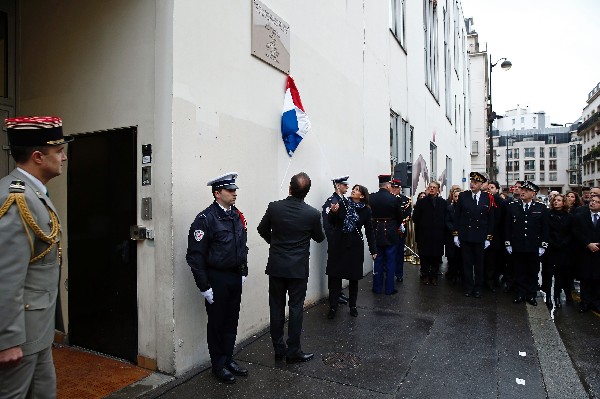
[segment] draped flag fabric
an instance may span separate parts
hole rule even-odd
[[[298,146],[302,140],[311,128],[310,121],[303,108],[298,90],[292,77],[288,75],[284,100],[283,111],[281,122],[281,128],[282,138],[289,157],[292,157]]]

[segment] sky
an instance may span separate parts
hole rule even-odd
[[[588,94],[600,81],[600,0],[461,0],[464,17],[473,17],[473,28],[479,35],[480,50],[488,50],[493,62],[505,57],[512,62],[512,68],[507,71],[500,68],[500,63],[492,69],[492,102],[494,111],[502,115],[508,110],[528,106],[531,112],[545,111],[551,122],[561,124],[572,123],[582,116]]]

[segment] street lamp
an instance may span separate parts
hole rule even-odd
[[[490,180],[495,180],[494,166],[493,143],[493,124],[494,120],[502,118],[501,116],[497,116],[492,107],[492,81],[491,77],[493,68],[501,61],[503,62],[500,65],[503,70],[508,70],[512,67],[512,63],[505,58],[501,58],[494,63],[491,62],[491,53],[490,56],[490,63],[488,83],[488,100],[489,104],[488,109],[488,130],[489,150],[489,154],[488,175]]]

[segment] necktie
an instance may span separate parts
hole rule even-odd
[[[477,203],[477,195],[475,194],[473,194],[473,200],[476,205]]]
[[[593,215],[593,223],[594,227],[596,227],[598,220],[598,215],[599,214],[595,213]]]

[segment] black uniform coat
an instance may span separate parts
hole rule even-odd
[[[328,216],[330,209],[331,205],[339,203],[341,209],[348,201],[348,199],[339,195],[339,194],[334,192],[325,202],[322,207],[322,213],[321,211],[323,227],[328,241],[333,233],[333,226],[329,223]]]
[[[512,246],[514,252],[538,252],[539,248],[547,248],[549,235],[548,220],[548,208],[543,204],[538,202],[532,201],[527,212],[523,211],[523,200],[518,200],[510,203],[506,206],[505,225],[505,230],[504,234],[505,242],[505,246]]]
[[[447,208],[446,219],[445,244],[445,257],[450,258],[456,256],[459,251],[455,244],[454,245],[453,233],[456,229],[454,218],[455,203],[448,202]]]
[[[415,238],[417,243],[418,253],[421,256],[443,256],[444,252],[444,241],[446,226],[446,215],[448,207],[447,201],[439,196],[433,197],[429,195],[416,202],[412,216],[415,226]]]
[[[491,248],[495,250],[504,250],[504,241],[503,237],[504,231],[504,216],[506,212],[505,200],[498,194],[494,194],[493,197],[495,205],[492,210],[494,214],[493,219],[493,239],[491,242]]]
[[[579,255],[579,262],[578,277],[581,279],[600,279],[600,251],[596,252],[590,251],[586,246],[590,243],[596,243],[600,242],[600,223],[595,227],[593,226],[591,212],[588,207],[587,212],[580,211],[574,215],[573,226],[573,231],[574,239]]]
[[[371,195],[369,201],[371,206],[373,222],[373,227],[375,230],[376,246],[385,246],[396,245],[399,239],[398,229],[403,219],[403,211],[397,198],[392,194],[383,188],[380,188],[379,191]]]
[[[215,202],[197,215],[189,230],[186,259],[192,271],[196,284],[201,291],[207,291],[211,286],[207,274],[208,268],[223,270],[239,271],[240,275],[247,276],[247,255],[248,251],[247,242],[247,227],[242,215],[235,206],[231,207],[230,216]]]
[[[328,217],[329,224],[332,228],[331,240],[329,243],[329,248],[326,272],[328,276],[351,280],[357,280],[362,279],[363,275],[364,247],[364,237],[366,236],[370,254],[377,254],[374,232],[371,219],[372,215],[371,209],[367,206],[357,210],[359,219],[355,231],[347,233],[343,232],[343,222],[346,215],[346,208],[340,205],[338,212],[329,212]],[[364,226],[365,234],[361,231]]]
[[[549,241],[548,250],[545,255],[549,262],[556,265],[569,265],[573,256],[572,252],[568,250],[571,248],[572,234],[572,228],[573,218],[571,214],[564,210],[560,211],[552,209],[548,211],[549,231]]]
[[[488,193],[484,192],[479,192],[479,199],[477,203],[473,200],[472,191],[468,190],[460,193],[454,211],[455,211],[454,220],[456,231],[457,231],[460,242],[482,243],[486,240],[491,240],[493,235],[494,219],[494,205]]]
[[[309,252],[311,239],[321,243],[325,238],[321,221],[321,216],[318,210],[308,205],[301,199],[290,196],[285,199],[270,203],[262,219],[257,228],[259,235],[270,245],[268,262],[265,273],[273,277],[307,279],[309,275]]]

